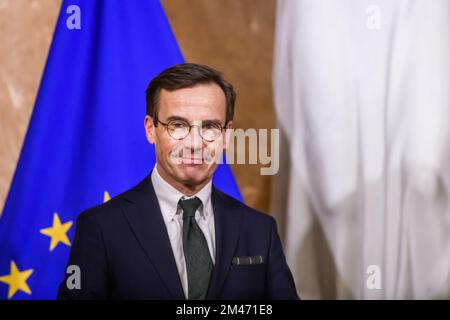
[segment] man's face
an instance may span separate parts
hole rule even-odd
[[[152,118],[147,115],[145,119],[145,125],[148,141],[155,145],[156,156],[158,164],[158,171],[162,177],[172,184],[194,187],[206,184],[212,176],[217,166],[217,162],[210,159],[221,154],[227,143],[224,130],[215,141],[209,142],[202,139],[199,131],[202,124],[213,122],[225,127],[226,103],[225,94],[217,84],[206,84],[172,91],[161,90],[158,107],[158,120],[166,124],[172,120],[181,120],[195,125],[184,139],[178,140],[170,136],[165,126],[160,123],[155,127]],[[231,129],[231,122],[226,126]]]

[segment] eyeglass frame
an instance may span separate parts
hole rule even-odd
[[[192,129],[192,127],[198,127],[201,129],[201,127],[197,124],[191,124],[187,121],[185,120],[177,119],[169,120],[169,122],[165,123],[161,121],[158,119],[156,119],[159,124],[163,125],[166,129],[166,130],[170,137],[176,140],[178,140],[180,141],[185,139],[190,133]],[[168,127],[171,122],[175,122],[173,121],[178,121],[185,122],[189,126],[189,130],[188,130],[186,135],[182,138],[178,139],[173,137],[170,133]],[[213,140],[208,140],[203,137],[202,132],[201,130],[199,132],[202,139],[203,140],[208,142],[212,142],[217,140],[218,139],[220,135],[219,135]],[[226,129],[227,127],[226,123],[225,125],[220,127],[222,134],[223,129]]]

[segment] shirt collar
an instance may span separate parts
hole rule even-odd
[[[151,180],[157,197],[159,202],[166,208],[168,208],[168,211],[161,208],[163,212],[162,212],[167,221],[172,221],[178,212],[178,203],[181,198],[188,199],[193,197],[197,197],[201,200],[202,204],[199,211],[202,217],[206,218],[208,214],[208,210],[205,209],[211,200],[212,185],[212,181],[210,181],[200,190],[195,194],[191,196],[185,195],[179,191],[162,178],[159,173],[157,167],[156,163],[151,175]]]

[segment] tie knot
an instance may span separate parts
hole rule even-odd
[[[195,217],[195,213],[196,211],[202,203],[200,199],[197,197],[196,197],[184,200],[180,199],[179,204],[183,211],[183,219],[189,217]]]

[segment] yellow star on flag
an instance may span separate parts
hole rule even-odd
[[[19,289],[27,294],[31,294],[31,291],[26,282],[33,272],[33,269],[26,270],[24,271],[20,271],[14,261],[11,261],[10,274],[0,277],[0,282],[6,283],[9,287],[8,294],[8,299],[12,298]]]
[[[104,203],[108,202],[111,198],[108,192],[106,191],[104,191],[104,201],[103,201]]]
[[[50,251],[53,251],[54,249],[60,242],[69,246],[71,245],[69,238],[67,237],[67,233],[71,226],[73,222],[69,221],[63,224],[62,225],[59,217],[57,213],[55,213],[53,219],[53,223],[52,227],[45,228],[40,230],[40,233],[51,237],[50,247]]]

